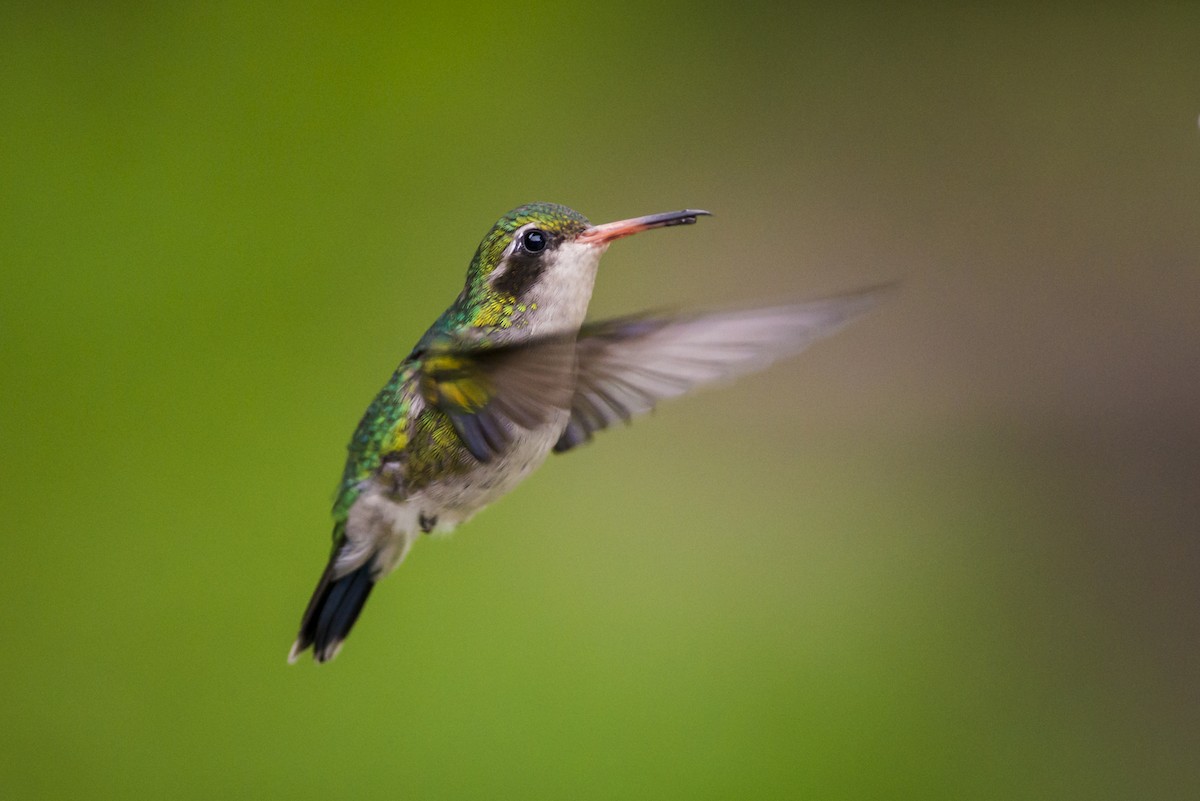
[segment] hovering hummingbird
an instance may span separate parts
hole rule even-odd
[[[593,226],[578,212],[560,205],[533,202],[503,215],[484,236],[468,268],[465,286],[451,306],[435,321],[368,407],[353,436],[334,506],[333,551],[305,612],[288,660],[293,663],[310,646],[318,663],[336,656],[375,584],[398,566],[421,533],[449,532],[516,487],[553,452],[562,453],[591,440],[593,433],[651,410],[658,401],[683,394],[693,387],[758,369],[833,332],[877,303],[879,288],[799,304],[685,316],[641,315],[584,323],[600,259],[613,240],[654,228],[692,224],[707,211],[681,210]]]

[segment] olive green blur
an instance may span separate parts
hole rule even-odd
[[[1200,27],[1197,3],[954,5],[657,3],[318,4],[13,2],[0,9],[0,491],[6,529],[0,600],[0,795],[7,799],[1179,799],[1200,797]],[[598,222],[679,208],[711,209],[712,219],[615,242],[600,268],[593,314],[792,300],[900,278],[902,291],[871,316],[766,373],[683,400],[562,457],[448,539],[419,542],[402,568],[378,587],[343,656],[326,666],[284,661],[329,543],[329,507],[357,417],[423,331],[456,296],[479,238],[501,213],[534,199],[567,204]]]

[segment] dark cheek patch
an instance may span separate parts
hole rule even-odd
[[[497,278],[493,284],[495,291],[520,299],[536,284],[548,265],[548,259],[545,255],[538,257],[521,258],[517,257],[510,258],[502,275]]]

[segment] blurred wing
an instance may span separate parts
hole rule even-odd
[[[762,368],[783,357],[798,352],[815,340],[829,335],[876,305],[891,287],[877,287],[858,292],[799,304],[670,318],[632,317],[598,322],[584,326],[577,345],[577,376],[569,423],[553,450],[561,453],[589,440],[596,431],[652,410],[660,400],[679,396],[702,384],[724,380]]]
[[[551,337],[520,345],[489,347],[462,347],[449,340],[435,344],[422,357],[420,386],[423,399],[447,415],[464,445],[480,462],[488,462],[507,449],[517,429],[533,429],[550,421],[555,412],[569,408],[573,391],[574,343],[572,337]]]

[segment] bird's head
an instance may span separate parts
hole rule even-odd
[[[536,309],[544,322],[553,322],[564,327],[581,324],[592,289],[599,260],[611,242],[619,238],[654,228],[694,223],[697,216],[708,215],[707,211],[687,210],[645,216],[599,225],[591,225],[583,215],[565,206],[547,203],[531,203],[519,207],[502,216],[483,238],[468,270],[466,295],[484,307]],[[491,314],[483,314],[485,323]]]

